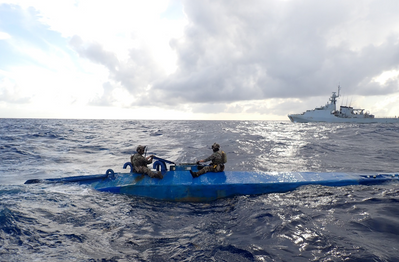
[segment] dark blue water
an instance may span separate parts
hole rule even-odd
[[[102,174],[110,167],[119,173],[138,144],[148,145],[148,153],[177,162],[191,162],[211,154],[210,145],[217,141],[228,154],[227,170],[351,172],[399,172],[399,126],[374,124],[294,124],[289,122],[255,121],[149,121],[0,119],[0,261],[399,261],[399,183],[393,182],[375,186],[352,186],[342,187],[306,186],[292,192],[257,196],[243,196],[206,203],[180,203],[157,201],[137,197],[98,192],[86,187],[74,185],[23,185],[26,179],[60,177],[77,175]]]

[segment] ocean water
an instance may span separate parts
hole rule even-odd
[[[0,261],[392,261],[399,261],[399,183],[395,182],[372,186],[351,186],[341,187],[305,186],[291,192],[229,198],[207,203],[185,203],[160,201],[137,197],[99,192],[86,187],[73,184],[65,185],[23,184],[27,179],[64,177],[77,175],[102,174],[110,168],[117,172],[123,171],[122,167],[139,144],[148,146],[148,153],[179,163],[195,161],[211,154],[210,145],[217,141],[228,155],[226,170],[265,171],[297,171],[391,173],[399,173],[399,124],[296,124],[286,121],[159,121],[91,120],[0,119]]]

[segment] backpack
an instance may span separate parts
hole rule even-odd
[[[221,151],[222,161],[222,162],[224,165],[227,161],[227,154],[223,151]]]

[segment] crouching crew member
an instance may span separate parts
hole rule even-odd
[[[162,179],[163,177],[162,173],[160,171],[156,172],[153,172],[149,167],[148,169],[147,165],[152,163],[153,157],[152,155],[145,158],[143,155],[145,151],[145,146],[138,145],[137,150],[136,148],[137,153],[131,156],[131,162],[136,173],[145,174],[152,178],[157,178]]]
[[[202,160],[197,161],[197,165],[201,162],[206,162],[211,161],[210,165],[208,166],[203,167],[202,169],[197,172],[193,172],[191,169],[190,172],[193,178],[199,177],[199,176],[208,172],[220,172],[224,171],[224,165],[227,161],[227,158],[225,152],[221,151],[222,152],[219,151],[220,147],[220,145],[216,143],[215,142],[212,146],[213,154],[207,158]]]

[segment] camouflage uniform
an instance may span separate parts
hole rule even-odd
[[[133,166],[135,172],[142,174],[147,174],[149,177],[154,178],[158,178],[162,179],[163,177],[161,173],[162,172],[153,172],[149,167],[148,169],[147,165],[152,163],[152,159],[150,160],[148,160],[139,153],[137,153],[131,156],[131,162]]]
[[[208,172],[222,172],[224,169],[224,165],[222,160],[222,156],[221,152],[217,151],[212,154],[212,155],[205,159],[204,160],[205,162],[210,161],[211,161],[211,164],[208,166],[203,167],[202,169],[197,172],[196,173],[197,176],[204,174]]]

